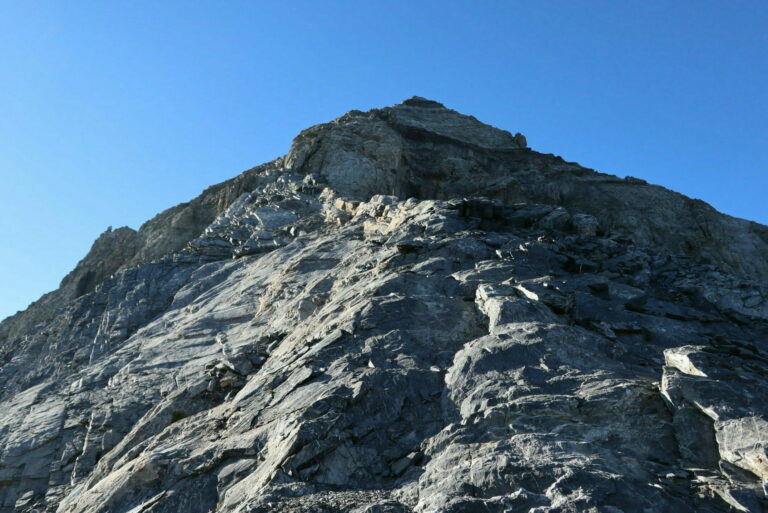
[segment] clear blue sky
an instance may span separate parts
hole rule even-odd
[[[524,133],[533,149],[556,154],[604,172],[640,177],[702,199],[729,214],[768,223],[768,126],[768,3],[764,1],[578,1],[351,1],[56,1],[0,0],[0,313],[2,319],[56,286],[107,226],[137,226],[163,209],[196,196],[203,188],[284,153],[298,130],[351,110],[391,105],[413,95],[426,96],[499,127]]]

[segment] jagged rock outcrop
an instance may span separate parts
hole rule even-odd
[[[125,228],[105,232],[58,290],[0,324],[0,512],[345,512],[364,513],[765,511],[768,433],[766,342],[768,338],[768,227],[722,215],[703,203],[636,179],[618,179],[528,149],[524,137],[490,127],[429,100],[414,98],[394,107],[350,114],[300,133],[285,157],[253,169],[157,216],[136,231]]]

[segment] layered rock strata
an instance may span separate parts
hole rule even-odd
[[[124,227],[104,234],[58,289],[0,325],[0,512],[239,512],[328,512],[371,513],[764,511],[768,462],[768,407],[764,393],[768,380],[768,227],[720,214],[706,204],[639,180],[605,175],[527,148],[525,137],[494,128],[423,98],[413,98],[393,107],[349,114],[300,133],[286,156],[253,169],[157,216],[136,231]]]

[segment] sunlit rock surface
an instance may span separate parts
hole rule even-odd
[[[346,115],[298,134],[287,155],[206,190],[196,199],[163,212],[137,230],[107,230],[59,288],[0,325],[0,512],[236,513],[277,512],[421,513],[766,511],[768,431],[768,227],[720,214],[708,205],[636,179],[605,175],[529,149],[525,137],[488,126],[421,97],[396,106]]]

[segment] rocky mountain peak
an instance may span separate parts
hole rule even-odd
[[[445,105],[439,102],[418,96],[414,96],[410,98],[403,101],[400,105],[412,107],[428,108],[432,108],[445,109]]]
[[[723,215],[704,203],[637,179],[607,175],[528,148],[524,137],[488,125],[428,99],[414,97],[394,106],[350,113],[299,133],[285,156],[249,170],[157,215],[138,229],[107,230],[57,290],[0,324],[0,513],[210,513],[323,512],[332,513],[683,512],[764,511],[768,464],[768,407],[758,392],[768,386],[768,260],[768,227]]]
[[[121,268],[124,264],[132,259],[140,247],[139,233],[129,227],[121,227],[113,230],[111,226],[98,237],[86,257],[77,264],[76,268],[63,279],[60,288],[66,291],[65,296],[69,298],[75,298],[93,290],[96,285]]]

